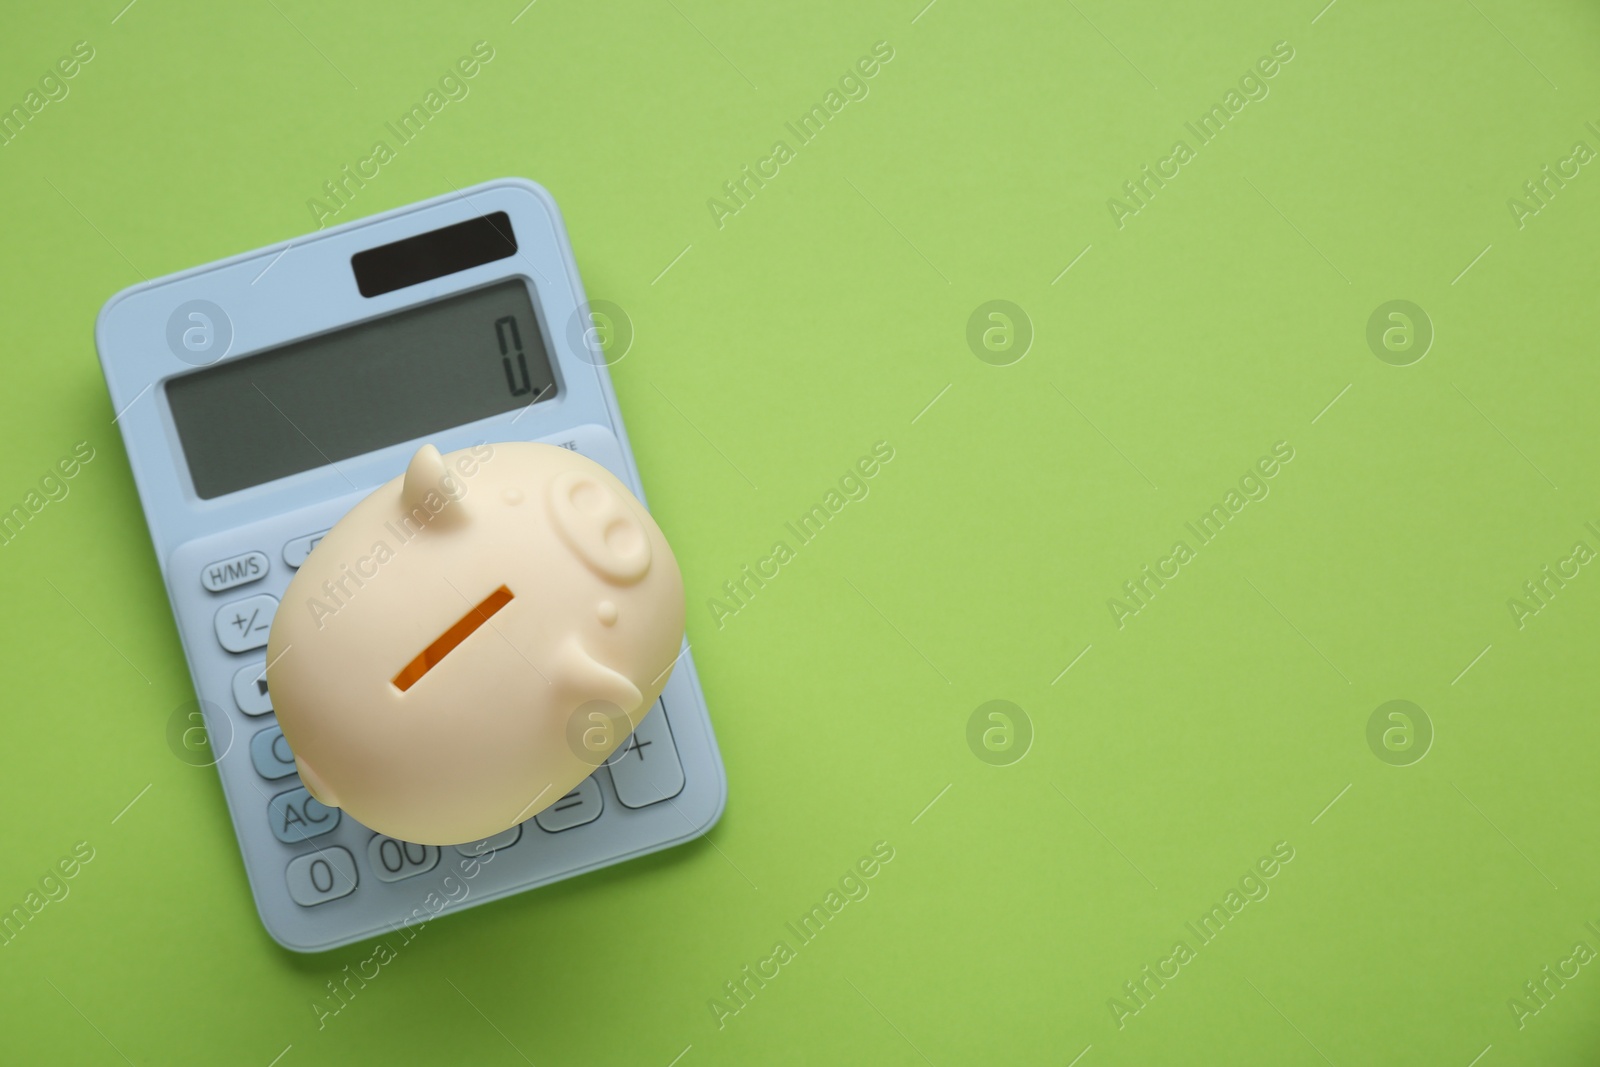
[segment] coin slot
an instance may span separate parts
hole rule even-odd
[[[515,597],[506,585],[502,585],[469,611],[406,665],[393,679],[393,685],[403,692],[407,691],[468,637],[508,604]]]

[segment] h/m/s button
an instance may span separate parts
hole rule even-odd
[[[261,551],[249,551],[209,564],[201,571],[201,581],[204,588],[213,593],[221,592],[256,581],[266,576],[270,566],[269,558]]]

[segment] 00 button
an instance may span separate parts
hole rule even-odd
[[[368,853],[369,864],[379,879],[385,882],[396,882],[431,871],[439,862],[440,850],[437,846],[429,846],[403,841],[382,835],[376,835],[369,844]]]

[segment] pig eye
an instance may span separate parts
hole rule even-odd
[[[623,585],[641,580],[650,568],[651,552],[648,536],[641,522],[617,492],[590,474],[568,470],[550,482],[549,499],[555,526],[568,546],[586,563],[601,576]]]

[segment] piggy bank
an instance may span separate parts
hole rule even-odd
[[[396,839],[443,846],[485,838],[533,816],[580,784],[629,734],[658,698],[680,652],[686,617],[680,569],[660,529],[630,490],[602,466],[568,449],[534,443],[500,443],[442,455],[430,444],[418,451],[403,474],[363,499],[318,543],[287,588],[269,634],[267,680],[278,719],[305,787],[319,800]]]

